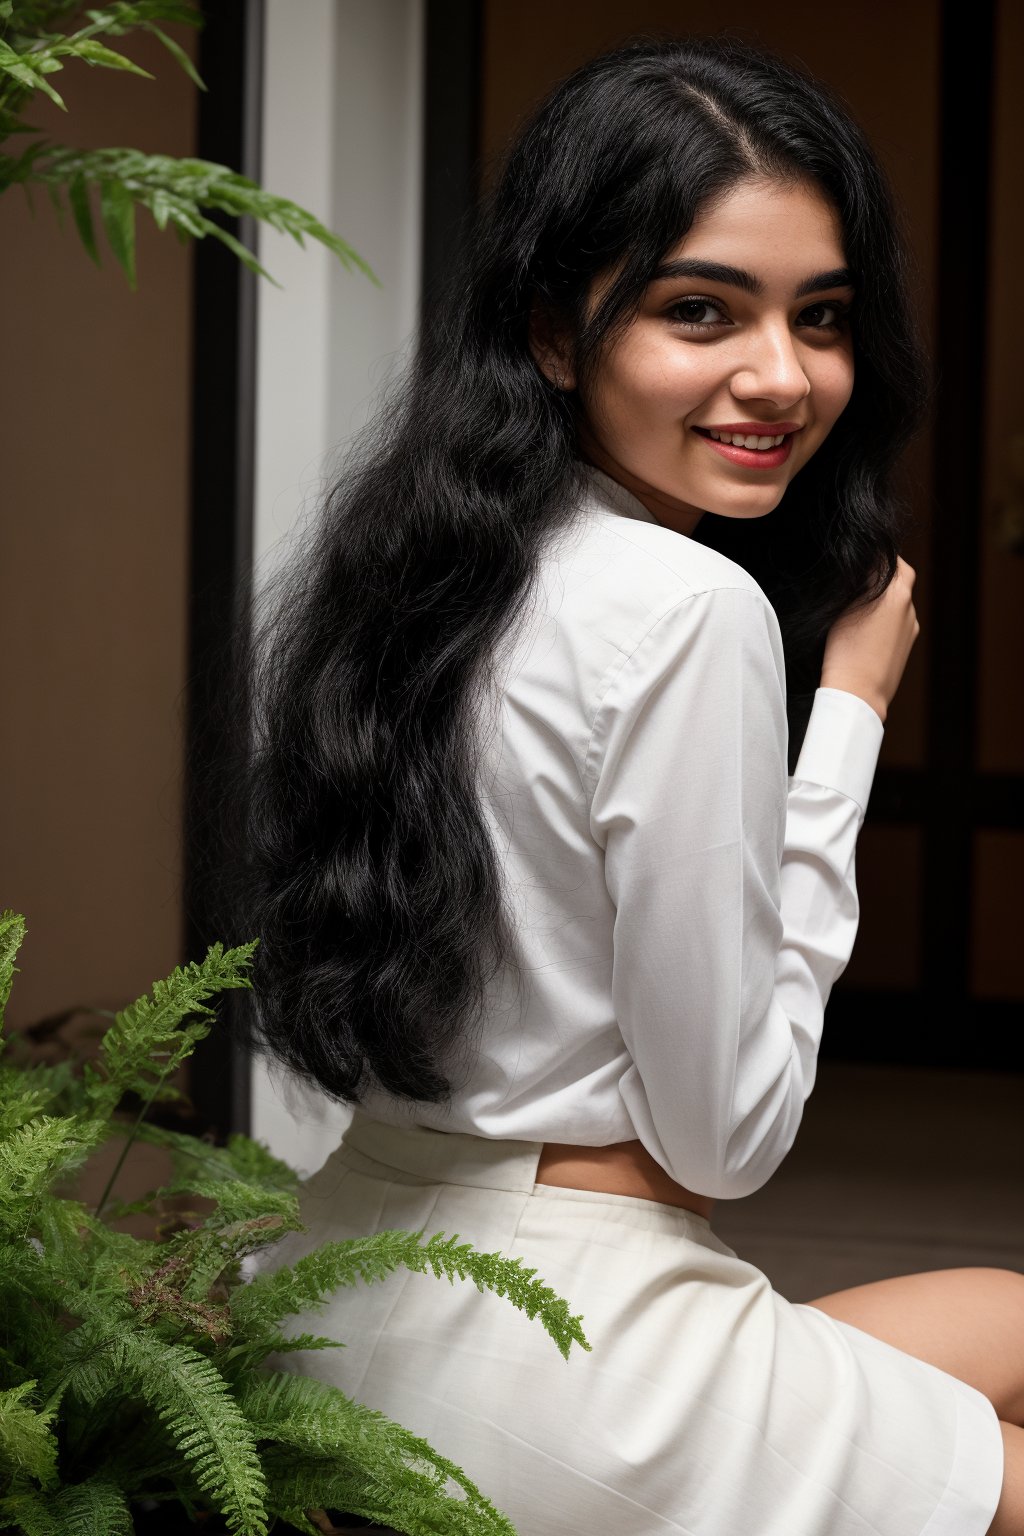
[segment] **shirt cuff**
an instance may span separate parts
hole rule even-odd
[[[865,813],[884,733],[881,717],[864,699],[847,691],[820,686],[816,691],[805,735],[792,778],[834,789],[854,800]]]

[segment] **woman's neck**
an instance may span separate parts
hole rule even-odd
[[[581,432],[578,452],[581,459],[609,477],[631,494],[660,525],[687,536],[694,531],[704,514],[703,510],[690,507],[641,480],[603,450],[589,435]]]

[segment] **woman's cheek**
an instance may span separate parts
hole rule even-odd
[[[830,426],[836,421],[852,398],[854,375],[852,352],[844,350],[835,353],[829,360],[829,365],[822,369],[817,388],[818,402],[818,414],[821,419],[827,419]]]

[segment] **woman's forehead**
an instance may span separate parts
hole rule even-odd
[[[730,189],[701,210],[684,237],[664,255],[658,272],[670,277],[673,264],[702,262],[730,267],[746,278],[735,285],[752,292],[763,291],[781,282],[791,287],[813,275],[843,270],[846,265],[842,226],[837,211],[821,190],[811,183],[747,180]]]

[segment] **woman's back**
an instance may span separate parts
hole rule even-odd
[[[511,958],[489,983],[479,1034],[466,1048],[461,1078],[450,1104],[407,1106],[374,1092],[362,1105],[377,1120],[496,1137],[602,1146],[638,1139],[675,1181],[702,1194],[736,1197],[764,1183],[789,1148],[811,1085],[824,1001],[852,946],[858,916],[852,855],[883,730],[875,711],[854,696],[823,689],[816,702],[796,782],[789,787],[791,869],[785,867],[787,783],[784,659],[775,613],[753,578],[730,559],[656,523],[640,503],[600,471],[591,471],[580,515],[548,542],[523,618],[501,648],[480,717],[480,796],[497,856],[511,931]],[[780,858],[795,912],[781,910]]]

